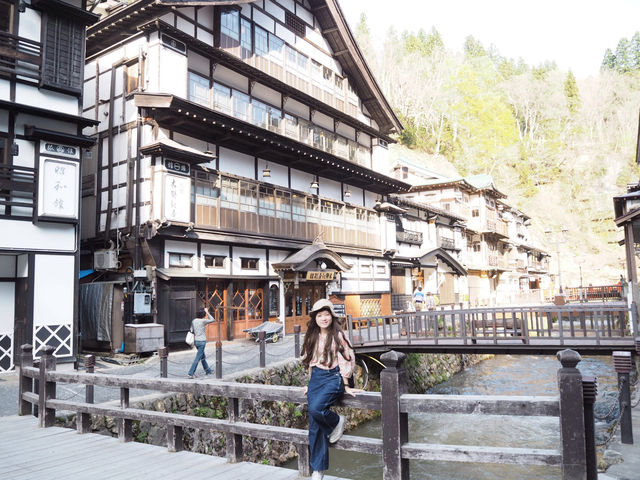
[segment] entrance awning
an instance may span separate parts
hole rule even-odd
[[[326,264],[326,268],[341,271],[347,271],[351,269],[351,266],[345,262],[339,254],[327,247],[322,240],[318,238],[311,244],[288,256],[281,262],[272,264],[274,270],[279,271],[289,270],[293,271],[316,270],[316,264],[322,262]]]
[[[445,250],[441,248],[437,248],[417,257],[417,258],[421,266],[433,267],[433,260],[438,259],[446,263],[454,272],[462,276],[466,276],[467,272],[463,266]]]

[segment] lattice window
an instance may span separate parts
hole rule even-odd
[[[366,317],[381,315],[381,303],[380,299],[361,299],[361,316]]]
[[[294,14],[288,11],[285,11],[285,25],[295,33],[302,37],[306,37],[306,26],[304,22]]]

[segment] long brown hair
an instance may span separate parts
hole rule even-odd
[[[332,322],[330,328],[329,337],[325,345],[322,355],[318,360],[325,365],[329,365],[333,364],[335,357],[333,345],[337,344],[339,354],[348,361],[351,361],[351,357],[340,341],[340,335],[351,349],[352,347],[346,336],[343,332],[340,319],[332,314]],[[323,310],[331,313],[328,308],[324,308],[316,312],[313,312],[307,325],[307,329],[305,334],[301,356],[303,365],[307,368],[312,360],[316,350],[321,330],[316,321],[317,314]]]

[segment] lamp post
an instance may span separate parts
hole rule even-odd
[[[558,266],[558,272],[559,294],[563,293],[562,281],[561,276],[561,264],[560,249],[560,245],[566,242],[566,235],[569,229],[563,229],[559,231],[545,231],[545,234],[549,240],[549,244],[550,243],[555,246],[557,260]]]

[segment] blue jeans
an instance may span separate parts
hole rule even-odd
[[[212,374],[211,370],[206,360],[205,349],[206,345],[206,341],[195,341],[195,345],[197,349],[196,356],[189,370],[188,375],[194,375],[199,362],[201,361],[204,369],[207,374]]]
[[[309,434],[310,466],[313,472],[327,470],[329,465],[329,446],[328,437],[337,425],[340,417],[329,408],[341,398],[344,391],[344,383],[338,367],[328,370],[313,367],[308,385],[307,400],[308,400]]]

